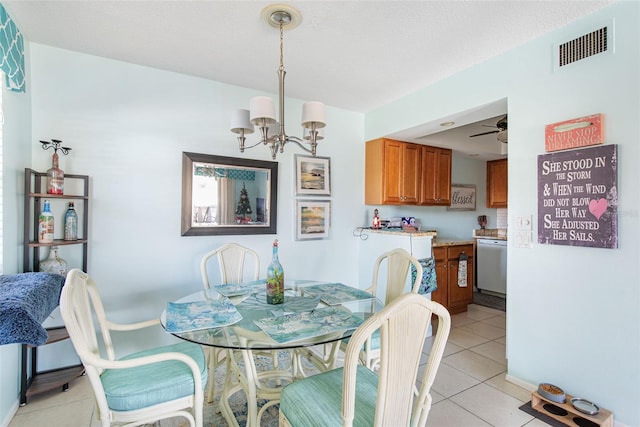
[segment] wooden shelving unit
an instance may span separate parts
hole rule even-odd
[[[39,172],[26,167],[25,172],[24,237],[23,272],[37,272],[42,257],[41,250],[46,247],[59,246],[82,245],[82,270],[87,272],[88,244],[89,191],[89,177],[85,175],[65,174],[65,188],[70,183],[79,184],[80,191],[76,194],[68,194],[58,195],[46,193],[46,172]],[[38,347],[27,345],[22,345],[22,357],[20,405],[26,405],[28,397],[60,387],[63,392],[68,389],[69,381],[83,374],[84,370],[83,366],[79,364],[46,371],[38,371]],[[37,237],[39,212],[41,208],[40,203],[44,199],[49,199],[53,204],[57,200],[61,203],[67,201],[79,201],[82,205],[82,218],[78,225],[79,240],[67,241],[60,239],[55,239],[53,243],[39,243]],[[62,326],[47,329],[48,339],[45,345],[63,341],[69,338],[66,328]]]

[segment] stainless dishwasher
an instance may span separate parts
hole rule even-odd
[[[507,240],[477,238],[477,288],[481,291],[487,291],[502,294],[497,296],[506,296],[507,247]]]

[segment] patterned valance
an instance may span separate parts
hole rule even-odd
[[[194,169],[194,176],[204,176],[220,178],[225,178],[250,181],[255,181],[255,171],[243,169],[236,169],[212,167],[208,166],[200,165],[196,165]]]
[[[0,69],[5,73],[7,89],[16,92],[25,92],[24,55],[24,47],[22,35],[16,25],[11,19],[2,4],[0,4]]]

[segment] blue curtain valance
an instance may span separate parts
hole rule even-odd
[[[242,169],[229,169],[206,166],[201,166],[199,165],[195,167],[194,174],[196,176],[223,177],[239,180],[254,181],[255,179],[255,171]]]
[[[24,55],[24,48],[23,37],[19,30],[6,11],[3,5],[0,3],[0,68],[5,74],[7,88],[14,92],[25,92]]]

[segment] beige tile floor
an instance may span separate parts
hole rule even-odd
[[[505,381],[507,362],[505,355],[505,312],[471,304],[467,312],[452,316],[452,329],[441,365],[432,389],[433,405],[427,423],[427,427],[521,427],[543,427],[548,425],[517,409],[524,403],[530,400],[531,392]],[[99,426],[94,417],[93,398],[88,381],[84,376],[73,382],[66,393],[54,391],[32,397],[28,405],[20,407],[8,427],[31,427],[35,426],[58,427],[88,427]],[[431,338],[428,338],[425,352],[429,350]]]

